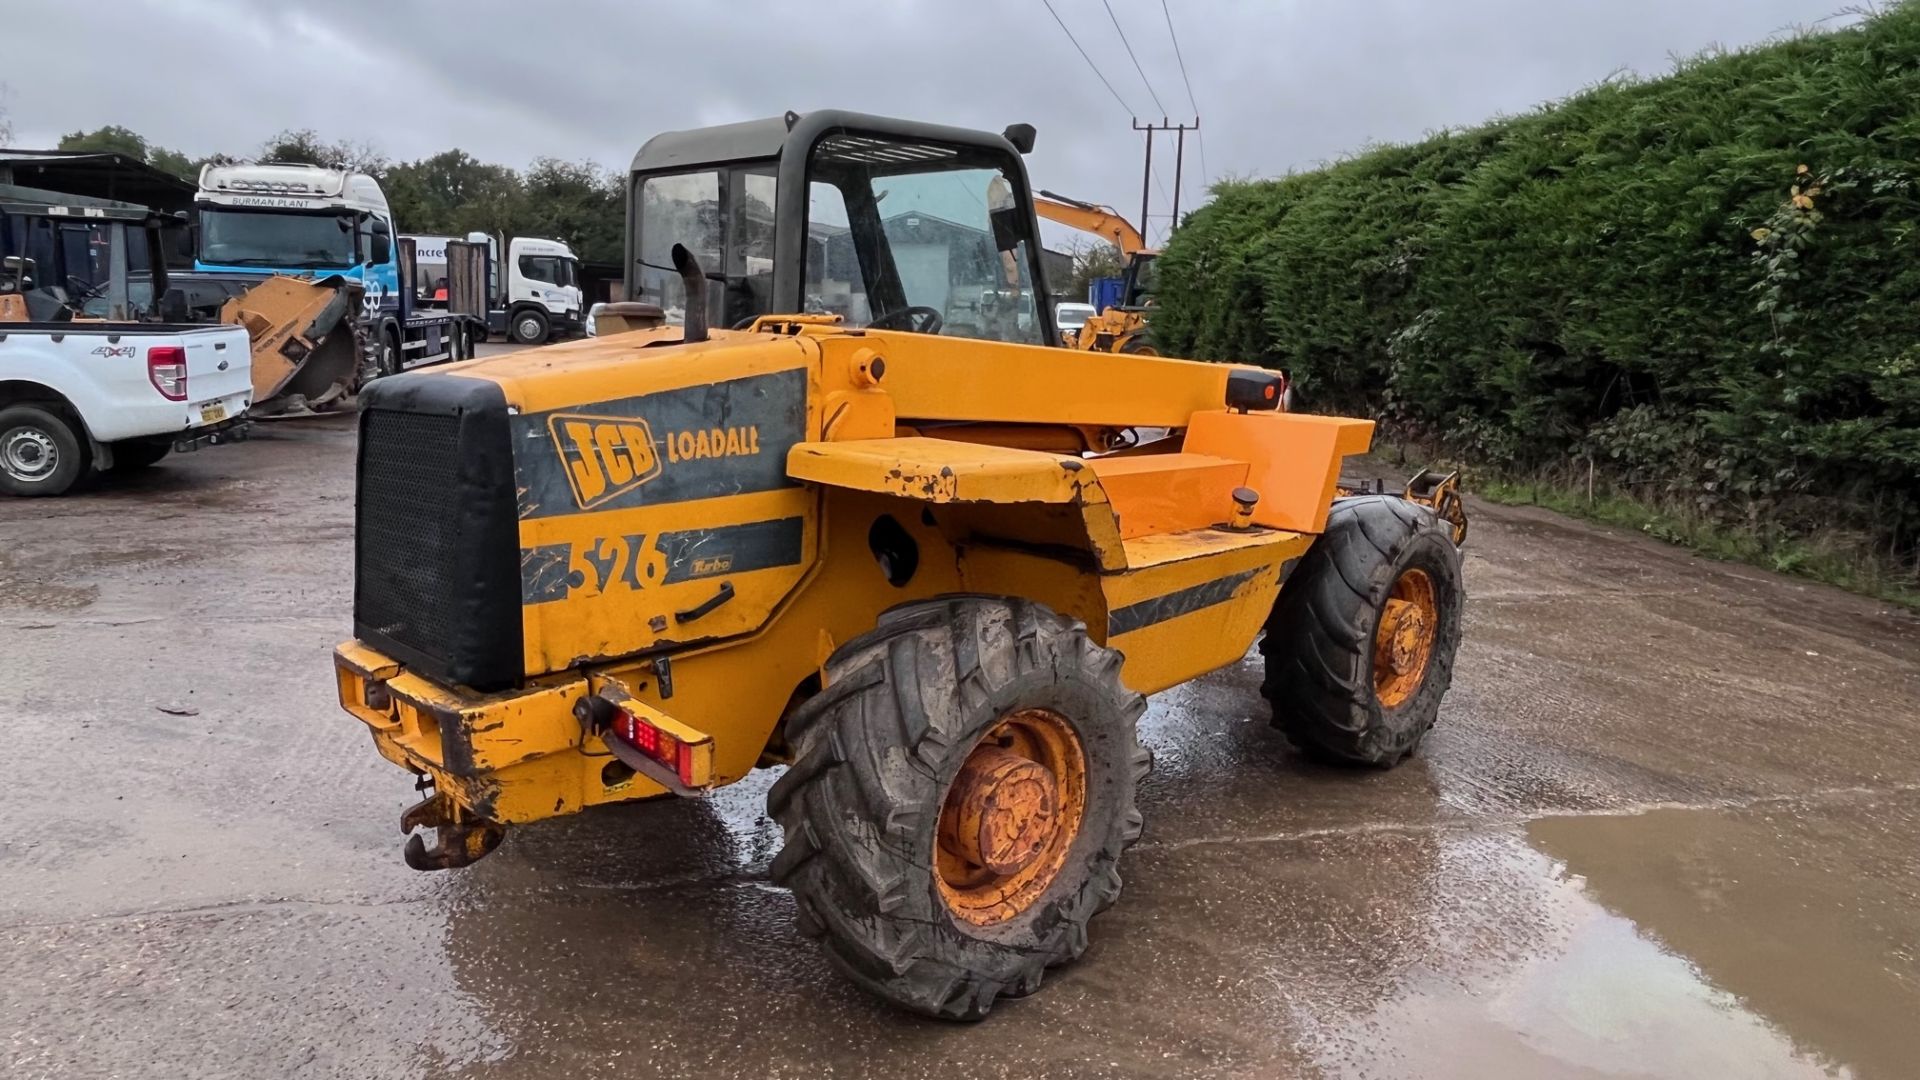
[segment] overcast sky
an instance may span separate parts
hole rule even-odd
[[[1130,116],[1202,117],[1203,135],[1189,140],[1183,208],[1202,196],[1206,177],[1283,174],[1379,142],[1400,141],[1555,99],[1621,70],[1658,75],[1679,55],[1758,42],[1842,5],[1840,0],[1167,0],[1193,93],[1190,102],[1160,0],[1108,0],[1150,83],[1133,66],[1102,0],[1052,0],[1052,5],[1122,101],[1116,101],[1039,0],[686,0],[676,3],[606,0],[301,0],[4,0],[0,101],[20,146],[51,146],[63,132],[117,122],[189,155],[250,152],[278,129],[311,127],[327,138],[365,140],[392,159],[414,159],[455,145],[485,159],[521,167],[540,155],[592,160],[620,169],[651,133],[820,107],[840,107],[997,130],[1016,120],[1036,124],[1040,136],[1029,166],[1035,184],[1139,213],[1142,137],[1130,130]],[[1172,138],[1160,141],[1154,214],[1165,214],[1173,184]]]

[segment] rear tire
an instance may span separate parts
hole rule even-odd
[[[0,491],[17,496],[57,496],[65,493],[86,476],[91,464],[91,450],[78,424],[57,407],[33,404],[19,404],[0,409]]]
[[[131,473],[150,467],[166,457],[172,451],[172,440],[130,440],[112,444],[112,464],[108,471],[115,474]]]
[[[514,315],[511,325],[511,336],[514,341],[523,345],[536,345],[544,343],[550,335],[550,324],[545,314],[535,309],[524,309]]]
[[[1459,555],[1444,524],[1425,508],[1394,496],[1371,496],[1335,501],[1325,530],[1282,589],[1260,646],[1267,666],[1263,692],[1273,707],[1273,721],[1303,753],[1336,763],[1391,767],[1411,755],[1437,718],[1440,702],[1450,684],[1465,597]]]
[[[796,709],[787,722],[795,763],[768,793],[769,812],[784,828],[785,845],[772,866],[772,880],[793,890],[801,932],[821,940],[830,962],[859,985],[902,1008],[944,1019],[977,1020],[1000,998],[1036,991],[1048,967],[1074,960],[1087,948],[1087,923],[1119,897],[1119,856],[1142,832],[1135,791],[1152,764],[1135,731],[1146,700],[1120,683],[1121,654],[1093,643],[1083,625],[1028,601],[985,597],[951,597],[905,605],[883,614],[876,629],[842,646],[828,662],[826,688]],[[970,864],[960,854],[971,835],[982,862]]]

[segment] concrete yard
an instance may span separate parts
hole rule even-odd
[[[0,726],[0,1074],[9,1077],[1435,1077],[1904,1077],[1920,1069],[1920,619],[1874,602],[1532,511],[1473,505],[1466,640],[1441,723],[1421,754],[1395,772],[1349,772],[1309,765],[1268,726],[1256,658],[1155,699],[1144,726],[1158,764],[1143,796],[1149,831],[1123,863],[1126,897],[1098,921],[1087,956],[974,1027],[929,1022],[890,1011],[843,981],[793,928],[791,898],[766,880],[780,837],[761,805],[772,775],[758,775],[711,798],[616,808],[520,829],[479,866],[430,876],[404,868],[396,817],[415,793],[335,702],[329,648],[350,634],[354,425],[337,418],[264,424],[256,442],[189,455],[65,500],[0,502]]]

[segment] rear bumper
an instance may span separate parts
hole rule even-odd
[[[173,451],[181,453],[195,451],[203,447],[245,441],[250,437],[253,422],[243,416],[234,416],[224,421],[189,429],[176,437],[173,442]]]
[[[339,700],[344,709],[367,726],[379,753],[393,763],[430,779],[437,790],[475,818],[502,824],[521,823],[573,813],[593,805],[652,797],[669,793],[667,788],[628,768],[608,768],[616,759],[599,734],[589,734],[576,715],[575,705],[600,689],[579,673],[540,679],[519,690],[488,694],[449,688],[406,670],[400,662],[356,640],[336,647],[334,661]]]

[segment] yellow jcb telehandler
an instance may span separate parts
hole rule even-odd
[[[402,817],[408,863],[423,870],[464,866],[494,850],[507,826],[638,799],[700,796],[762,767],[784,767],[767,800],[786,838],[770,874],[794,894],[800,927],[851,980],[899,1006],[938,1017],[975,1020],[1087,948],[1089,921],[1119,897],[1121,856],[1144,827],[1135,799],[1152,761],[1135,734],[1147,695],[1239,661],[1260,641],[1275,722],[1307,753],[1342,762],[1389,767],[1412,753],[1438,715],[1461,633],[1462,562],[1446,526],[1421,504],[1388,495],[1335,499],[1342,459],[1368,450],[1372,422],[1277,412],[1279,378],[1261,369],[1060,349],[1041,281],[1037,219],[1023,163],[1034,129],[1019,124],[1002,135],[833,111],[656,136],[631,165],[626,312],[657,326],[376,381],[362,392],[353,639],[334,654],[339,700],[428,795]],[[960,337],[944,313],[986,291],[1014,301]]]

